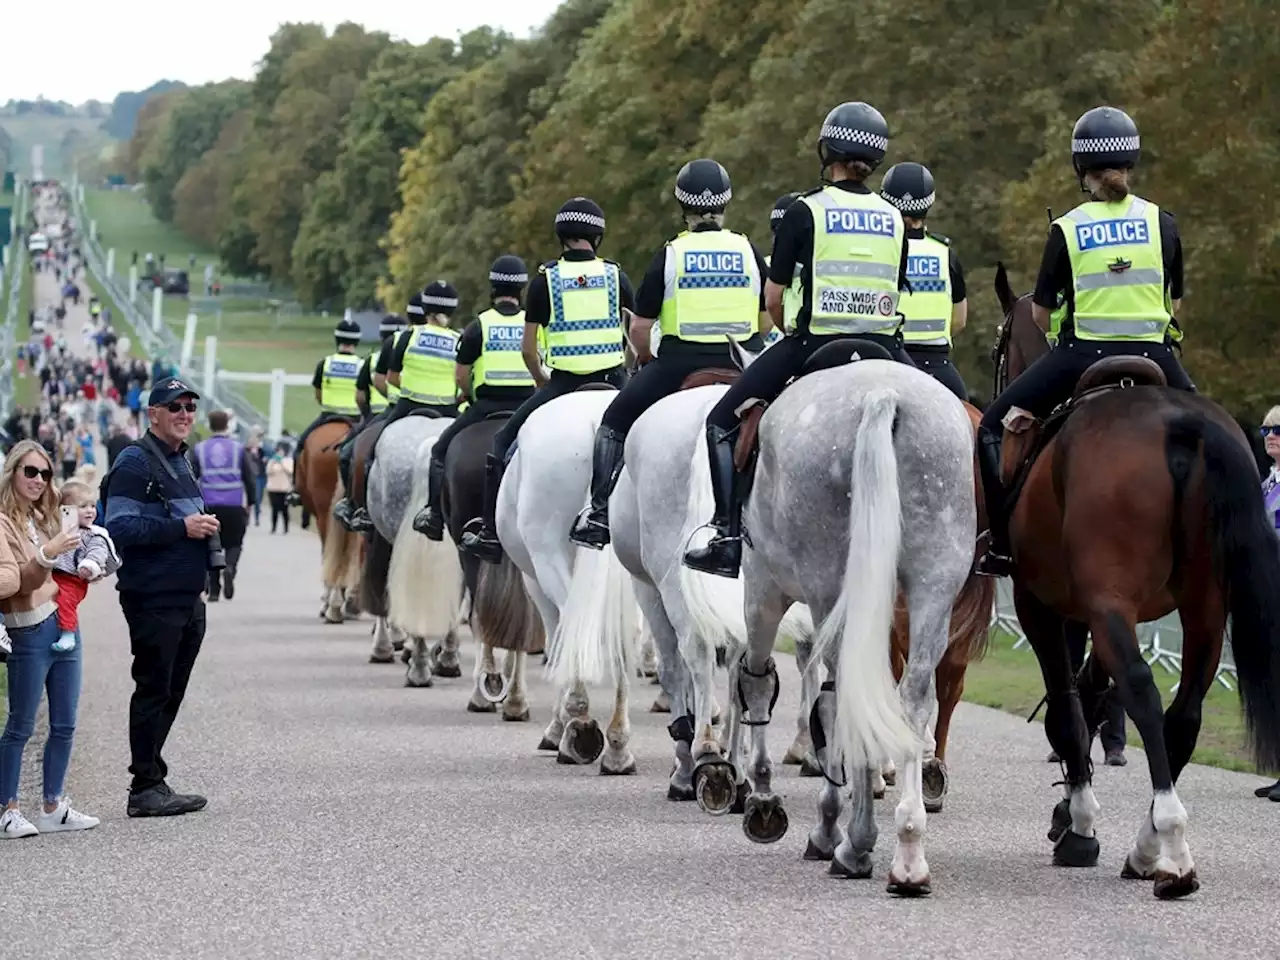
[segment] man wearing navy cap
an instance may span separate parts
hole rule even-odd
[[[193,427],[199,394],[178,377],[164,377],[153,386],[148,401],[149,431],[119,454],[101,486],[106,506],[106,525],[123,560],[117,578],[121,606],[129,627],[136,687],[130,706],[131,785],[127,807],[129,817],[180,815],[204,809],[205,797],[175,793],[166,782],[167,768],[161,753],[179,709],[205,633],[205,605],[202,597],[209,571],[223,563],[218,520],[207,513],[187,458],[187,439]]]

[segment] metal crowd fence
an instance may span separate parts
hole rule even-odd
[[[144,353],[151,359],[164,354],[178,367],[183,378],[192,383],[199,383],[201,371],[192,366],[181,366],[182,343],[165,322],[156,324],[137,305],[136,292],[129,289],[129,279],[107,269],[108,258],[87,227],[90,222],[84,209],[79,185],[73,182],[71,192],[72,209],[80,235],[80,243],[87,268],[106,292],[108,297],[133,332]],[[233,411],[240,439],[245,439],[249,431],[256,428],[265,431],[268,425],[267,417],[237,391],[215,377],[212,389],[205,383],[202,390],[202,403],[207,410],[216,408]]]
[[[1175,678],[1180,675],[1182,664],[1182,628],[1176,613],[1151,622],[1139,624],[1136,631],[1143,657],[1152,668],[1159,667]],[[1014,606],[1011,585],[1007,579],[998,581],[995,603],[993,607],[990,629],[1015,637],[1014,650],[1030,649],[1029,643],[1019,623]],[[1222,657],[1215,675],[1215,680],[1228,690],[1235,690],[1236,672],[1229,641],[1223,647]],[[1175,680],[1169,692],[1176,692],[1179,683]]]
[[[19,316],[21,295],[27,258],[25,235],[11,240],[5,262],[2,288],[7,295],[4,324],[0,329],[0,421],[7,420],[13,408],[14,400],[14,372],[18,325],[21,320]],[[25,224],[25,210],[28,192],[22,183],[17,183],[15,196],[13,222],[17,224]]]

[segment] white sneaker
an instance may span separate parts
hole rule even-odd
[[[26,819],[21,812],[15,809],[7,809],[0,817],[0,838],[7,839],[17,839],[40,835],[38,829]]]
[[[74,810],[70,805],[69,798],[64,796],[60,801],[55,811],[48,813],[41,811],[37,819],[38,830],[43,833],[85,830],[99,826],[100,819],[86,815]]]

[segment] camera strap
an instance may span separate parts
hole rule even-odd
[[[177,472],[151,434],[147,432],[136,441],[136,445],[144,452],[153,467],[159,466],[175,483],[181,484],[181,480]],[[157,478],[153,478],[151,485],[155,494],[169,515],[174,516],[168,499],[164,494],[163,485]]]

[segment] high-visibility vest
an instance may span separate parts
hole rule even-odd
[[[620,366],[624,363],[623,330],[619,293],[619,269],[616,264],[596,258],[586,261],[558,260],[545,273],[551,301],[551,315],[546,334],[547,364],[551,369],[577,374],[588,374]]]
[[[373,413],[380,413],[389,407],[389,401],[372,386],[372,377],[378,354],[377,350],[366,358],[365,363],[369,368],[369,377],[370,383],[368,391],[369,406]]]
[[[668,273],[659,323],[662,336],[698,343],[723,343],[726,336],[741,343],[759,330],[759,295],[761,279],[758,275],[754,251],[747,237],[727,230],[704,230],[682,233],[669,243]]]
[[[900,296],[898,307],[904,318],[903,338],[906,345],[951,346],[951,325],[953,304],[950,274],[950,253],[948,244],[927,234],[924,238],[908,238],[908,264],[907,275],[911,291]]]
[[[1113,204],[1090,200],[1054,221],[1065,237],[1072,272],[1073,302],[1070,321],[1076,337],[1082,340],[1163,342],[1171,320],[1171,304],[1166,290],[1158,207],[1134,195]]]
[[[401,398],[401,388],[387,381],[385,383],[387,401],[389,405],[394,405]],[[393,357],[402,339],[408,334],[409,328],[406,327],[395,332],[391,337],[390,355]]]
[[[324,359],[322,369],[320,406],[324,412],[345,415],[355,415],[360,412],[356,400],[356,381],[361,361],[355,354],[334,353]]]
[[[496,387],[530,388],[536,385],[523,360],[522,348],[525,320],[524,310],[509,316],[491,308],[479,316],[482,339],[482,351],[472,368],[472,391],[481,386]]]
[[[408,343],[404,353],[400,375],[400,395],[414,403],[436,406],[454,405],[457,398],[455,371],[458,334],[451,329],[434,325],[415,325],[406,332]]]
[[[783,309],[783,330],[774,327],[766,337],[765,341],[767,345],[777,342],[788,332],[794,329],[797,317],[803,304],[803,295],[801,271],[800,263],[794,267],[792,283],[784,289],[782,301]],[[771,254],[765,257],[766,265],[771,267]]]
[[[855,193],[831,186],[800,198],[811,210],[814,226],[814,248],[811,269],[811,311],[809,332],[815,335],[866,334],[895,334],[900,320],[897,313],[900,264],[905,232],[900,212],[875,193]]]

